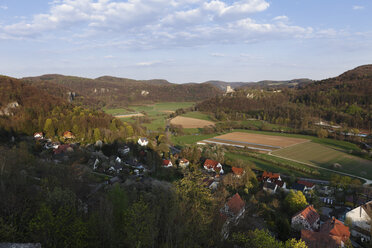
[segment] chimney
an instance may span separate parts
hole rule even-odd
[[[358,207],[360,208],[360,219],[362,216],[361,217],[362,214],[362,206]]]

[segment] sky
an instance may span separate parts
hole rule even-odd
[[[372,0],[210,0],[206,1],[192,0],[31,0],[0,0],[0,74],[19,78],[54,73],[94,78],[105,75],[138,79],[165,79],[173,83],[202,82],[209,80],[222,80],[227,82],[270,80],[284,80],[298,78],[323,79],[335,76],[361,65],[372,63]]]

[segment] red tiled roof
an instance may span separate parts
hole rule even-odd
[[[170,162],[170,160],[163,160],[163,164],[164,166],[168,166]]]
[[[319,232],[328,233],[331,235],[339,237],[344,241],[348,240],[350,236],[350,234],[349,227],[345,226],[343,223],[338,220],[334,218],[327,220],[322,226]]]
[[[244,171],[243,168],[233,167],[232,166],[232,170],[235,175],[243,175]]]
[[[63,137],[68,138],[74,138],[75,137],[73,133],[69,131],[65,131],[63,134]]]
[[[214,170],[216,167],[219,163],[219,162],[212,160],[208,159],[204,162],[204,166],[205,166],[209,169],[213,168]]]
[[[332,248],[337,248],[341,246],[341,238],[336,236],[333,236],[326,233],[316,232],[315,232],[308,230],[303,230],[305,229],[301,230],[301,239],[305,242],[308,247],[309,248],[319,248],[323,247]]]
[[[316,210],[315,209],[312,205],[310,205],[300,212],[295,215],[296,217],[299,213],[300,214],[302,215],[304,219],[306,219],[308,223],[312,226],[320,217]]]
[[[314,186],[314,183],[313,183],[306,181],[300,180],[296,182],[299,184],[305,185],[305,186],[310,188]]]
[[[229,208],[234,214],[238,214],[242,209],[245,205],[245,202],[243,201],[238,193],[237,193],[232,197],[231,197],[227,204]]]
[[[275,173],[269,172],[264,171],[262,177],[263,179],[268,178],[273,179],[277,179],[281,176],[280,175],[279,173]]]
[[[189,161],[187,159],[183,158],[179,161],[182,163],[188,163]]]

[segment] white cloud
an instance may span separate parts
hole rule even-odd
[[[143,62],[139,62],[134,65],[138,66],[145,67],[147,66],[150,66],[162,63],[159,61],[145,61]]]
[[[9,9],[8,8],[6,5],[0,5],[0,9],[5,10]]]
[[[362,6],[355,5],[354,7],[353,5],[353,10],[362,10],[366,7]]]
[[[206,1],[196,0],[128,0],[124,2],[111,0],[55,0],[50,3],[50,8],[48,12],[35,15],[32,18],[4,26],[0,26],[0,38],[5,39],[10,37],[15,39],[39,37],[52,37],[59,38],[66,37],[65,32],[69,32],[67,37],[72,37],[84,45],[92,43],[90,38],[99,38],[100,42],[94,42],[96,46],[111,45],[116,43],[126,47],[148,49],[156,47],[183,46],[195,46],[212,43],[253,42],[281,37],[305,37],[314,31],[310,28],[297,26],[288,24],[288,16],[282,16],[275,17],[272,22],[261,23],[251,18],[252,14],[264,11],[270,7],[268,0],[233,0],[229,1],[215,0]]]
[[[287,22],[289,19],[287,16],[283,15],[281,16],[277,16],[274,18],[272,19],[275,21]]]

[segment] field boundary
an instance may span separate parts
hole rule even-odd
[[[322,167],[312,164],[295,160],[293,159],[288,158],[273,154],[271,153],[273,152],[269,152],[268,155],[286,160],[287,160],[305,165],[313,168],[320,169],[343,175],[355,178],[360,179],[366,182],[363,184],[366,185],[372,184],[372,180],[368,179],[358,176],[357,176],[347,173],[334,170]]]

